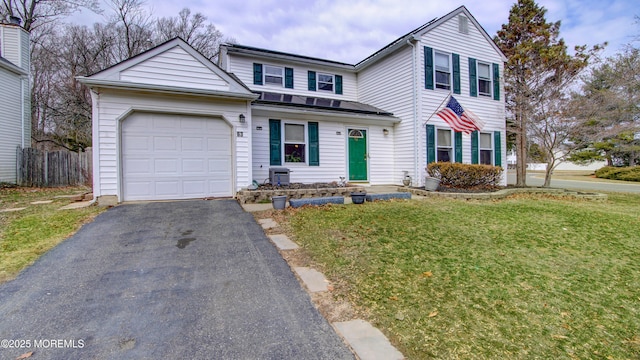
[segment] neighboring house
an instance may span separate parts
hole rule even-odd
[[[31,126],[30,113],[30,99],[29,74],[30,63],[29,52],[29,33],[19,26],[19,21],[14,20],[13,24],[0,24],[0,182],[16,183],[17,161],[17,148],[30,147]]]
[[[94,139],[94,194],[106,202],[222,196],[231,196],[255,180],[261,183],[269,178],[269,167],[288,167],[291,171],[291,182],[337,182],[341,177],[367,184],[400,184],[406,172],[414,179],[414,185],[422,184],[427,162],[452,161],[501,165],[505,162],[505,109],[500,76],[506,58],[464,6],[402,37],[355,65],[238,45],[227,44],[220,47],[219,66],[214,65],[180,39],[175,39],[94,75],[79,79],[92,88]],[[465,109],[473,111],[486,124],[482,132],[466,136],[455,132],[435,114],[451,93]]]

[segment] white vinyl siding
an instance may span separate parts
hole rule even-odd
[[[155,112],[161,114],[181,114],[210,117],[224,119],[230,122],[232,127],[232,138],[234,191],[249,185],[252,179],[250,165],[251,157],[250,148],[251,144],[248,124],[252,124],[246,101],[217,100],[188,96],[143,94],[135,92],[131,92],[102,89],[94,103],[99,103],[99,109],[95,113],[100,119],[94,119],[94,147],[94,183],[94,196],[115,195],[120,196],[118,183],[121,179],[119,154],[118,150],[121,127],[120,118],[126,115],[132,109],[141,109],[145,112]],[[240,114],[247,116],[246,124],[240,124],[238,119]],[[237,136],[237,132],[243,132],[242,138]]]
[[[416,179],[414,172],[414,132],[412,58],[411,47],[407,46],[392,54],[383,60],[368,67],[358,74],[360,101],[377,107],[394,114],[394,116],[400,118],[401,122],[391,126],[385,126],[391,133],[385,137],[370,131],[369,146],[371,159],[370,163],[380,164],[381,165],[370,169],[370,177],[383,179],[388,184],[400,184],[402,180],[404,171],[408,171],[411,176]],[[382,152],[378,146],[383,144],[394,143],[393,150],[389,152]]]
[[[16,183],[16,151],[17,147],[21,146],[22,138],[22,129],[21,104],[20,100],[21,96],[20,76],[1,68],[0,69],[0,103],[0,182]]]
[[[367,133],[369,157],[369,184],[391,184],[393,180],[391,171],[393,164],[393,144],[391,135],[383,136],[383,129],[389,126],[373,125],[366,126],[332,121],[329,116],[324,120],[317,118],[312,120],[318,122],[319,149],[320,158],[319,166],[310,166],[305,163],[293,163],[283,162],[281,166],[289,168],[291,172],[291,181],[303,183],[328,182],[340,181],[340,177],[347,177],[348,156],[347,151],[347,128],[366,129]],[[253,116],[253,179],[260,183],[267,181],[270,166],[269,143],[269,118],[274,118],[267,116]],[[292,118],[281,118],[283,126],[289,123],[297,124],[306,123]]]
[[[223,63],[225,70],[234,74],[253,91],[273,92],[315,97],[320,97],[344,100],[357,101],[357,78],[355,73],[339,68],[329,67],[321,67],[310,64],[302,64],[279,61],[275,59],[266,60],[233,54],[227,54],[228,58]],[[292,68],[294,76],[293,80],[294,88],[292,89],[280,86],[264,85],[255,85],[253,82],[253,63],[258,63],[263,64],[263,74],[264,72],[264,65],[278,66]],[[319,74],[332,74],[334,77],[334,92],[324,91],[308,91],[308,71],[316,71],[316,80]],[[343,94],[335,94],[335,75],[341,75],[343,78]]]
[[[223,79],[214,73],[206,66],[194,58],[183,49],[177,46],[154,57],[123,71],[120,75],[120,80],[146,84],[183,87],[207,90],[230,91],[230,85]]]
[[[424,34],[418,43],[418,47],[428,46],[436,50],[443,50],[460,55],[461,94],[453,94],[464,109],[472,110],[485,124],[483,132],[501,131],[503,164],[506,164],[505,129],[505,107],[502,95],[500,101],[493,100],[493,97],[482,96],[474,97],[469,96],[469,58],[479,59],[480,63],[490,64],[495,63],[499,64],[499,72],[503,73],[502,59],[499,54],[470,20],[467,35],[459,32],[457,15],[446,22]],[[437,116],[433,115],[449,94],[441,91],[429,90],[424,88],[424,56],[421,54],[419,63],[420,95],[420,104],[421,121],[419,147],[420,164],[426,164],[426,133],[425,124],[430,124],[440,128],[448,128],[447,124]],[[471,137],[462,136],[463,163],[471,163]],[[504,94],[503,82],[501,81],[500,95]],[[503,177],[503,185],[506,185],[506,177]],[[493,91],[493,82],[490,89]]]

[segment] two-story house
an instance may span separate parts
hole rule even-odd
[[[29,33],[20,27],[20,20],[16,18],[11,18],[11,24],[0,24],[0,164],[0,182],[16,183],[17,148],[30,147],[31,139],[30,98],[29,74],[30,68]]]
[[[400,184],[406,173],[414,179],[414,185],[422,184],[426,165],[434,160],[502,165],[505,146],[505,113],[501,76],[505,57],[464,6],[436,19],[403,36],[357,64],[351,64],[233,44],[221,45],[218,65],[212,64],[180,39],[175,39],[103,71],[81,80],[92,88],[94,131],[94,195],[109,201],[191,198],[213,196],[230,196],[255,181],[261,183],[266,180],[272,167],[288,167],[291,171],[291,181],[304,183],[337,181],[341,178],[366,184]],[[466,111],[472,111],[485,125],[468,136],[454,130],[435,113],[445,106],[450,96],[454,96]]]

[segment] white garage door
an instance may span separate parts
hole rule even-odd
[[[185,199],[207,197],[225,197],[232,196],[231,128],[222,119],[160,114],[134,113],[122,122],[122,185],[124,201],[144,200]]]

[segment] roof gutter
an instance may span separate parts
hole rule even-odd
[[[252,93],[239,93],[213,90],[157,85],[153,85],[140,83],[106,80],[99,80],[80,76],[75,78],[80,82],[92,88],[104,88],[135,91],[144,91],[168,94],[181,95],[186,95],[212,97],[228,99],[253,100],[257,99],[259,95]]]

